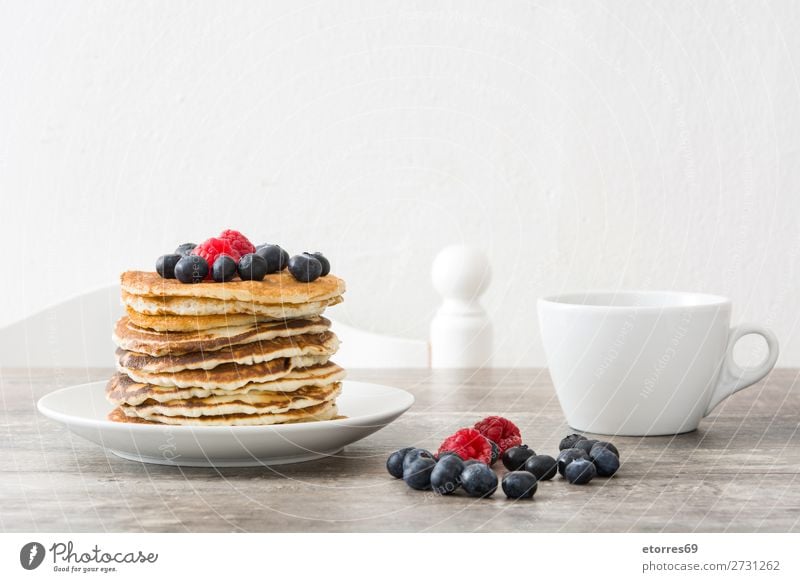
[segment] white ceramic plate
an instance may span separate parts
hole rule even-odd
[[[414,403],[414,396],[401,389],[376,384],[344,381],[342,395],[337,400],[339,412],[346,419],[268,426],[201,427],[120,423],[105,419],[113,407],[105,398],[105,381],[64,388],[42,397],[37,404],[42,414],[67,426],[70,431],[102,446],[121,458],[150,463],[187,466],[249,466],[272,465],[306,461],[335,454],[345,446],[376,432],[404,413]]]

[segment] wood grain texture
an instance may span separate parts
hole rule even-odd
[[[568,431],[546,371],[530,369],[466,371],[350,371],[350,378],[401,386],[417,395],[416,405],[395,423],[333,457],[321,461],[271,468],[204,469],[155,466],[122,460],[38,414],[34,404],[40,396],[58,387],[107,378],[111,370],[34,370],[0,369],[2,424],[0,431],[0,530],[8,532],[87,531],[179,532],[222,531],[703,531],[800,531],[800,395],[797,370],[776,370],[762,383],[733,396],[702,422],[699,431],[674,437],[614,438],[624,463],[618,476],[581,487],[567,485],[560,477],[541,484],[534,502],[508,502],[501,493],[489,500],[476,500],[460,495],[445,498],[411,490],[385,473],[384,462],[391,450],[412,445],[435,449],[446,435],[489,414],[504,414],[518,422],[527,443],[540,453],[555,454],[558,442]]]

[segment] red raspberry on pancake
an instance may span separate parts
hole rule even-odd
[[[256,248],[241,232],[235,230],[227,229],[222,232],[218,238],[227,241],[231,246],[241,256],[255,252]]]
[[[208,264],[208,274],[205,279],[211,279],[213,265],[217,258],[222,255],[228,255],[238,263],[241,255],[227,240],[219,238],[210,238],[194,248],[192,254],[200,256],[205,259]]]

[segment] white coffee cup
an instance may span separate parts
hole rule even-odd
[[[575,429],[592,433],[641,436],[676,434],[691,431],[726,397],[759,381],[774,367],[779,351],[777,338],[769,329],[751,324],[743,324],[730,329],[731,301],[724,297],[695,293],[639,291],[575,293],[540,299],[538,309],[542,336],[550,372],[558,398],[569,425]],[[744,369],[734,362],[733,349],[738,339],[749,334],[761,335],[767,342],[768,354],[762,364]]]

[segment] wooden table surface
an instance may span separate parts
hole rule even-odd
[[[375,381],[407,388],[418,398],[413,408],[393,424],[330,459],[273,468],[184,468],[147,465],[118,458],[35,412],[35,401],[57,387],[107,378],[111,370],[29,370],[0,369],[3,421],[0,443],[0,529],[7,532],[129,531],[133,532],[266,531],[710,531],[800,531],[800,394],[797,370],[775,370],[765,381],[728,399],[693,433],[673,437],[615,438],[624,464],[616,478],[597,479],[585,487],[569,485],[559,477],[541,484],[534,502],[510,502],[500,492],[488,500],[413,491],[387,474],[383,465],[390,451],[412,445],[435,449],[445,436],[489,414],[507,415],[520,426],[525,442],[540,453],[555,455],[560,438],[569,433],[546,371],[531,369],[464,371],[350,371],[350,379]]]

